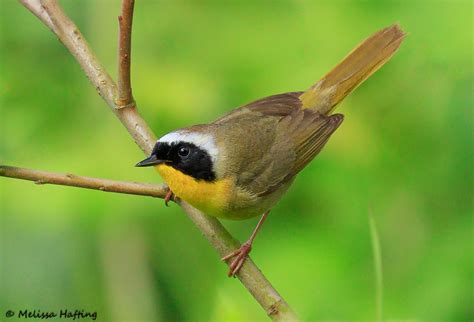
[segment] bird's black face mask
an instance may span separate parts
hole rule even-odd
[[[215,180],[216,176],[213,170],[213,165],[212,160],[208,152],[192,143],[182,141],[169,143],[167,142],[157,142],[150,156],[135,165],[138,167],[143,167],[164,164],[168,165],[198,180],[202,180],[211,182]]]

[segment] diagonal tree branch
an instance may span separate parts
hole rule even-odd
[[[117,105],[117,86],[95,56],[77,27],[64,12],[56,0],[20,0],[22,4],[34,14],[55,33],[60,40],[76,59],[93,85],[131,135],[139,147],[148,155],[151,151],[156,138],[151,130],[138,113],[134,104],[128,104],[124,106]],[[286,302],[278,293],[257,267],[249,258],[238,273],[238,277],[248,290],[259,303],[273,321],[298,321],[297,317]],[[207,216],[184,202],[180,202],[181,207],[221,256],[229,253],[238,247],[238,243],[227,231],[217,219]],[[131,13],[132,5],[128,6],[124,5],[122,9],[122,16],[130,16],[129,24],[131,29]]]
[[[40,185],[47,184],[51,184],[76,187],[118,193],[148,196],[160,198],[164,198],[168,190],[167,185],[161,185],[141,183],[118,181],[80,176],[72,174],[60,174],[37,170],[1,165],[0,168],[0,176],[28,180]]]

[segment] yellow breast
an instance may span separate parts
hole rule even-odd
[[[198,180],[177,170],[172,167],[165,164],[161,164],[155,167],[159,173],[177,197],[187,202],[196,208],[210,215],[221,217],[226,210],[232,193],[234,184],[231,178],[219,180],[213,182],[209,182],[202,180]]]

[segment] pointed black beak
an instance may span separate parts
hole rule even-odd
[[[152,154],[151,156],[141,161],[134,166],[139,167],[144,167],[156,165],[161,164],[166,162],[166,160],[161,160],[157,158],[155,154]]]

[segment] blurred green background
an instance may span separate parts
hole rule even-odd
[[[473,319],[473,241],[472,237],[473,149],[472,143],[473,71],[473,5],[471,1],[321,2],[299,1],[272,2],[138,1],[135,8],[132,68],[134,96],[143,115],[158,136],[178,127],[211,121],[234,107],[271,94],[306,89],[321,77],[365,37],[396,21],[410,34],[393,60],[362,85],[337,109],[347,117],[321,154],[306,168],[270,216],[256,242],[251,256],[303,320],[370,320],[375,318],[375,278],[368,214],[372,208],[380,237],[383,266],[383,315],[385,319],[459,321]],[[65,308],[97,311],[101,320],[202,321],[266,321],[266,315],[238,281],[226,277],[227,268],[197,230],[176,205],[166,208],[160,200],[56,186],[36,186],[29,182],[1,178],[1,254],[0,305],[2,320],[6,309],[37,309],[47,311]],[[0,77],[1,109],[0,162],[4,164],[122,180],[160,182],[154,170],[133,168],[143,155],[88,82],[76,62],[50,31],[16,1],[1,0]],[[120,9],[119,1],[68,1],[61,2],[80,28],[105,67],[116,76],[117,17]],[[246,240],[258,218],[241,222],[223,222],[238,239]]]

